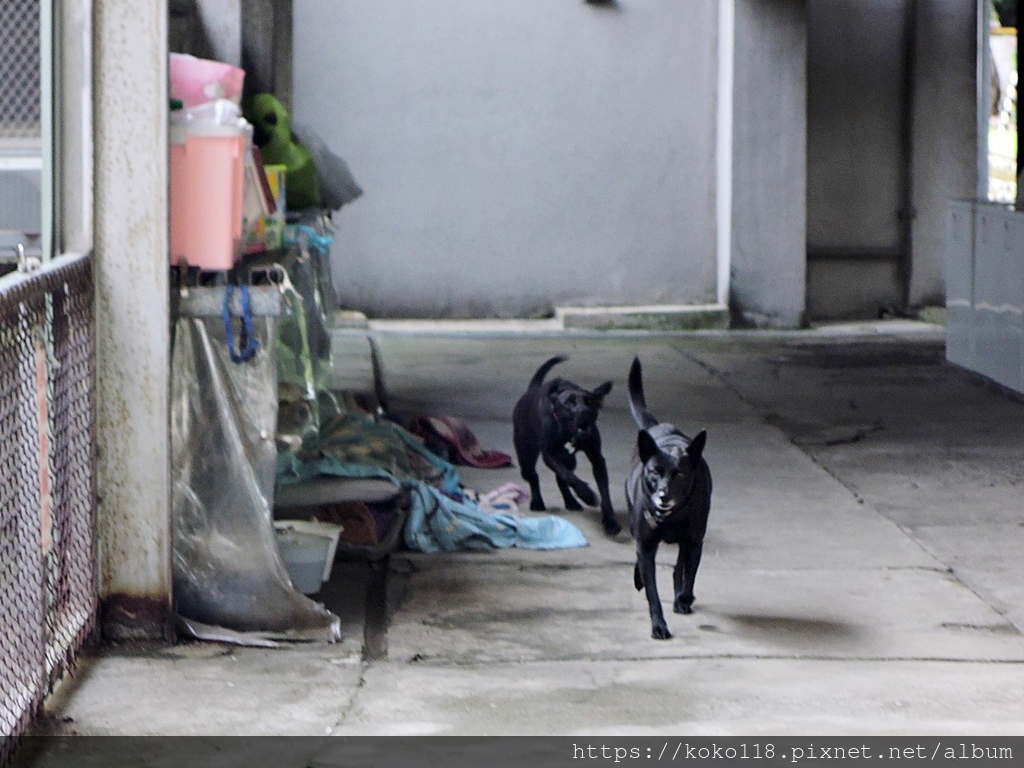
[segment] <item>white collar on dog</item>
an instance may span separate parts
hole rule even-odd
[[[643,515],[648,524],[651,529],[655,529],[668,517],[677,509],[674,507],[662,513],[657,512],[653,512],[649,506],[644,506]]]

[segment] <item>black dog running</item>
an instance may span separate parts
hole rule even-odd
[[[622,529],[615,517],[609,494],[606,463],[601,452],[601,438],[596,423],[604,398],[612,388],[612,381],[605,382],[590,392],[567,380],[558,377],[546,383],[544,379],[550,369],[566,359],[563,355],[550,358],[538,368],[513,410],[513,438],[522,476],[531,489],[531,510],[541,511],[546,509],[541,493],[536,465],[539,456],[554,473],[567,510],[582,510],[581,501],[589,506],[596,506],[600,503],[602,525],[607,535],[615,535]],[[590,461],[600,497],[599,501],[592,488],[575,474],[577,450],[583,452]]]

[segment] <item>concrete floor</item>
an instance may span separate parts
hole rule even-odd
[[[162,648],[121,647],[93,650],[48,705],[40,732],[92,734],[523,735],[935,734],[1024,736],[1024,404],[944,362],[942,327],[895,321],[793,333],[594,334],[557,332],[540,326],[374,326],[391,410],[451,414],[465,418],[484,446],[512,452],[510,412],[536,365],[556,352],[570,356],[555,372],[588,387],[614,379],[600,422],[617,508],[624,513],[622,483],[637,432],[626,407],[626,373],[634,353],[643,360],[649,405],[658,416],[691,433],[705,427],[715,490],[693,615],[667,614],[672,640],[653,641],[643,596],[632,588],[633,544],[624,534],[611,541],[601,533],[597,512],[567,513],[591,542],[584,550],[433,554],[399,552],[390,561],[389,618],[375,660],[363,658],[365,568],[341,564],[322,599],[343,616],[344,642],[269,650],[195,643]],[[519,479],[517,469],[463,469],[464,484],[482,491]],[[658,582],[669,607],[674,549],[663,548]],[[540,469],[548,503],[560,500],[550,472]],[[328,766],[335,763],[328,748],[315,764]]]

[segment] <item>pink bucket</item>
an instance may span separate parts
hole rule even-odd
[[[245,71],[240,68],[214,60],[202,59],[188,54],[170,53],[169,61],[170,98],[181,100],[186,108],[221,98],[225,98],[240,104]]]
[[[247,136],[225,127],[212,126],[196,133],[172,130],[170,152],[170,263],[175,266],[182,263],[205,270],[229,270],[241,258],[243,226],[242,212],[244,167]]]

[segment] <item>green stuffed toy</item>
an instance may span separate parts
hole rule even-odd
[[[259,147],[264,165],[284,165],[286,169],[285,184],[287,209],[294,210],[322,207],[322,199],[313,158],[307,149],[300,144],[291,130],[289,113],[281,102],[271,94],[263,93],[247,99],[243,109],[246,118],[254,127],[253,141]]]

